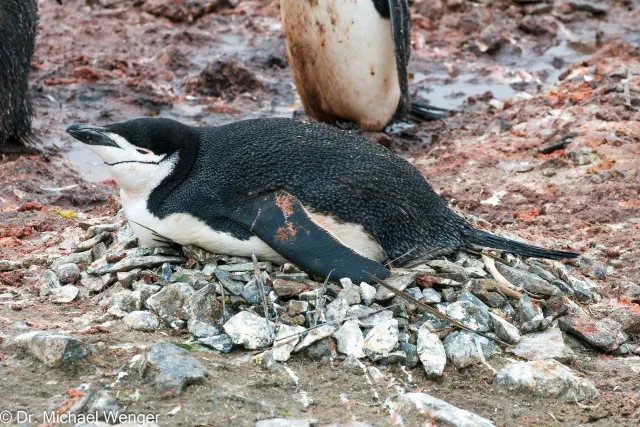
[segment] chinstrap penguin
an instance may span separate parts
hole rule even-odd
[[[281,0],[281,13],[287,56],[295,84],[306,112],[311,118],[333,124],[337,121],[344,120],[355,122],[365,131],[380,131],[393,120],[401,120],[411,116],[423,119],[435,119],[448,116],[448,111],[420,102],[410,102],[407,67],[410,55],[410,14],[408,0]]]
[[[0,0],[0,153],[27,153],[37,151],[28,144],[32,139],[31,121],[32,117],[32,106],[29,94],[29,73],[31,69],[31,62],[35,47],[36,31],[38,20],[38,5],[36,0]],[[62,0],[56,0],[60,5]]]
[[[556,259],[577,257],[575,253],[549,250],[505,239],[474,228],[462,218],[449,209],[424,178],[411,164],[367,139],[323,124],[282,118],[248,120],[217,127],[191,127],[172,120],[143,118],[102,127],[80,124],[69,125],[67,132],[90,147],[102,159],[121,188],[121,202],[132,229],[143,243],[154,247],[166,241],[199,246],[212,252],[240,256],[256,255],[260,259],[281,263],[287,260],[314,276],[348,277],[355,281],[369,281],[366,271],[381,279],[391,274],[385,265],[400,266],[412,260],[431,258],[465,248],[488,247],[528,256]]]

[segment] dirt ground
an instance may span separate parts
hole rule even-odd
[[[412,95],[458,111],[454,118],[369,136],[411,161],[451,205],[479,226],[543,245],[582,251],[609,267],[607,279],[599,281],[604,297],[621,297],[626,282],[640,283],[640,25],[640,4],[636,1],[599,1],[609,9],[604,17],[574,10],[562,0],[540,5],[507,1],[417,0],[412,3]],[[38,298],[37,278],[42,272],[43,254],[60,253],[73,242],[73,230],[84,219],[114,214],[118,207],[117,188],[94,157],[63,133],[68,123],[106,124],[141,116],[171,117],[191,124],[219,124],[252,117],[303,115],[285,59],[278,1],[259,0],[207,2],[220,5],[204,15],[154,7],[170,1],[65,0],[63,7],[50,0],[40,0],[41,18],[32,75],[36,134],[48,153],[44,156],[0,159],[0,259],[27,260],[34,265],[26,275],[0,273],[0,292],[18,292],[29,302],[17,310],[4,303],[0,307],[0,332],[14,335],[14,322],[22,320],[35,329],[79,333],[102,313],[83,301],[59,306]],[[128,412],[160,414],[160,425],[254,425],[255,420],[274,417],[313,418],[322,422],[358,420],[382,426],[393,422],[375,401],[364,377],[347,374],[339,368],[296,356],[287,364],[300,378],[296,387],[288,375],[264,372],[240,351],[224,356],[199,348],[195,350],[210,374],[205,384],[191,387],[179,398],[161,398],[143,383],[125,380],[114,385],[120,405]],[[380,367],[388,376],[375,387],[382,401],[399,385],[409,390],[421,390],[503,425],[635,425],[640,418],[640,358],[602,355],[569,337],[568,342],[579,356],[571,367],[593,380],[603,397],[585,406],[510,392],[493,384],[494,375],[486,366],[457,371],[449,366],[439,381],[426,380],[421,366],[409,371]],[[79,335],[99,350],[90,362],[69,372],[47,369],[30,359],[0,355],[0,392],[3,408],[38,412],[62,407],[69,398],[65,391],[87,383],[112,384],[131,358],[148,343],[166,338],[178,343],[188,338],[166,330],[151,334],[127,331],[122,322],[112,322],[105,333]],[[507,354],[489,360],[495,370],[508,362]],[[298,401],[304,392],[312,402],[306,412]],[[405,425],[418,425],[419,419],[406,417]],[[544,148],[563,139],[562,149]]]

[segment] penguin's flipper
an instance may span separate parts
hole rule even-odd
[[[337,279],[347,277],[356,283],[371,280],[363,271],[368,271],[380,279],[390,277],[390,271],[380,264],[357,253],[343,244],[325,229],[314,222],[302,204],[293,196],[283,190],[240,202],[239,206],[230,217],[253,233],[282,256],[306,272],[312,275],[326,277],[330,274],[331,278]]]
[[[389,14],[392,30],[398,79],[400,85],[401,95],[398,107],[396,113],[396,117],[406,117],[411,110],[411,106],[409,94],[408,67],[410,56],[411,35],[410,30],[410,13],[408,0],[388,0]]]

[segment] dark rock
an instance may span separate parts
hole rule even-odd
[[[557,287],[563,295],[570,297],[574,297],[576,295],[575,294],[572,288],[567,285],[564,281],[558,279],[551,281],[551,285]]]
[[[214,13],[225,7],[233,6],[235,0],[146,0],[143,5],[143,10],[148,13],[155,16],[166,18],[174,22],[192,22],[206,14]]]
[[[205,371],[199,360],[197,359],[186,350],[175,345],[167,341],[160,341],[152,346],[145,355],[144,363],[142,367],[142,372],[145,377],[150,379],[158,392],[164,397],[171,397],[180,395],[185,387],[189,385],[202,383],[205,379]]]
[[[337,357],[337,354],[335,349],[335,345],[333,341],[330,337],[326,337],[317,341],[310,345],[306,349],[306,354],[311,360],[319,362],[324,362],[326,363],[331,361]]]
[[[530,272],[536,275],[549,282],[552,282],[557,279],[552,273],[541,267],[537,265],[533,264],[529,267]]]
[[[229,353],[232,349],[233,343],[230,337],[226,334],[221,334],[214,336],[208,336],[203,338],[199,338],[198,342],[203,345],[214,349],[223,353]]]
[[[578,258],[578,265],[581,272],[587,276],[596,279],[604,279],[606,276],[606,267],[594,260],[583,257]]]
[[[406,356],[405,362],[404,362],[407,367],[411,368],[416,367],[419,361],[419,357],[417,351],[417,346],[413,344],[406,342],[400,342],[399,347],[400,351],[404,352]]]
[[[484,301],[489,307],[494,308],[500,308],[504,306],[504,305],[507,301],[502,295],[496,292],[488,292],[487,294],[486,301]]]
[[[537,36],[555,36],[557,32],[556,26],[552,19],[544,19],[548,17],[542,17],[528,15],[518,23],[518,28],[524,32],[530,34]]]
[[[543,154],[549,154],[557,150],[565,149],[578,135],[577,133],[570,133],[563,136],[560,140],[554,141],[547,143],[540,147],[538,151]]]
[[[229,99],[234,99],[239,95],[246,92],[252,93],[263,88],[262,82],[256,75],[237,60],[224,56],[207,65],[198,78],[196,84],[196,89],[198,93],[208,96]]]
[[[109,269],[109,272],[114,273],[129,271],[139,268],[150,268],[159,266],[165,263],[179,264],[187,261],[183,258],[179,257],[171,257],[152,255],[151,256],[133,257],[129,258],[128,256],[118,262]]]
[[[614,321],[597,321],[585,316],[569,315],[559,319],[558,324],[561,330],[574,334],[593,346],[608,352],[616,350],[620,345],[626,341],[626,336],[622,333],[620,324]]]
[[[22,349],[40,361],[46,366],[52,368],[61,368],[85,358],[90,354],[90,349],[84,342],[76,338],[59,334],[51,334],[38,331],[33,331],[20,335],[15,338],[14,343],[17,347]]]
[[[496,266],[499,272],[508,280],[515,285],[523,288],[528,292],[537,295],[550,296],[557,295],[561,292],[554,286],[551,286],[547,281],[534,274],[530,273],[526,271],[507,266],[501,263],[497,263]]]
[[[273,288],[276,294],[281,297],[291,297],[296,296],[303,292],[310,291],[311,289],[309,286],[303,283],[292,281],[280,279],[275,279],[273,282]]]
[[[213,272],[224,288],[236,296],[240,296],[244,290],[245,284],[240,281],[236,281],[231,279],[229,271],[225,269],[220,268],[216,268]]]

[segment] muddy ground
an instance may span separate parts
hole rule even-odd
[[[459,110],[452,119],[369,136],[412,161],[451,205],[479,226],[544,245],[583,251],[609,267],[608,277],[600,282],[604,298],[622,296],[627,282],[640,283],[640,4],[636,1],[599,1],[609,9],[603,16],[575,10],[563,1],[540,3],[417,0],[413,2],[412,94],[438,105]],[[4,158],[0,164],[0,259],[28,260],[34,264],[30,275],[1,274],[1,292],[19,293],[25,304],[0,304],[0,331],[12,335],[14,322],[24,320],[31,328],[80,334],[101,313],[82,302],[58,306],[37,297],[41,253],[62,253],[73,244],[74,229],[82,219],[113,214],[118,209],[117,190],[96,159],[66,136],[63,129],[72,122],[104,124],[141,116],[172,117],[191,124],[220,124],[251,117],[303,115],[286,64],[277,1],[192,2],[214,4],[211,13],[157,8],[171,1],[65,0],[63,7],[50,0],[40,0],[41,18],[32,76],[36,132],[47,154],[41,157]],[[160,414],[160,425],[252,425],[259,419],[274,417],[314,418],[323,422],[359,420],[382,426],[393,421],[376,403],[364,378],[296,356],[288,364],[301,379],[297,388],[286,375],[267,373],[247,361],[243,351],[225,357],[211,351],[196,353],[209,370],[207,383],[190,387],[182,397],[164,399],[143,383],[123,382],[114,385],[120,403],[128,412]],[[457,372],[449,366],[439,381],[426,380],[420,366],[411,371],[412,381],[398,368],[389,368],[387,378],[376,387],[382,401],[394,391],[394,382],[410,390],[421,390],[504,425],[634,425],[640,417],[640,363],[637,358],[600,354],[568,336],[567,341],[580,355],[571,367],[593,380],[603,397],[587,406],[509,392],[493,384],[494,374],[485,366]],[[152,334],[127,331],[121,322],[113,322],[106,332],[81,335],[99,351],[91,362],[68,371],[50,370],[29,359],[9,354],[0,358],[2,408],[35,412],[63,407],[70,397],[65,391],[87,383],[112,384],[118,371],[147,343],[166,338],[178,343],[187,338],[167,330]],[[303,391],[313,401],[305,413],[298,400]],[[489,361],[495,369],[506,363],[506,355]],[[407,426],[425,421],[408,418]],[[548,147],[563,140],[560,150]]]

